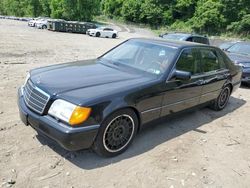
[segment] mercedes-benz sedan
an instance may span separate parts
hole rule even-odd
[[[205,103],[215,110],[222,110],[227,104],[231,93],[239,87],[241,76],[241,69],[232,63],[225,53],[215,47],[185,42],[179,42],[145,39],[129,39],[96,59],[73,63],[69,63],[39,68],[30,71],[24,84],[19,90],[19,104],[20,116],[25,125],[29,125],[39,132],[55,140],[67,150],[78,150],[91,147],[99,154],[105,156],[115,156],[126,150],[144,124],[165,116],[179,112]]]

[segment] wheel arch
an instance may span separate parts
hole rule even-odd
[[[138,123],[138,127],[137,132],[140,130],[141,126],[141,117],[140,113],[137,108],[133,106],[129,106],[129,105],[127,106],[123,105],[125,106],[121,106],[116,108],[111,111],[111,110],[103,116],[103,118],[102,122],[111,115],[116,112],[121,110],[128,109],[132,110],[136,115],[137,117]]]
[[[232,94],[233,88],[233,83],[232,85],[231,81],[228,80],[224,85],[223,87],[229,86],[230,87],[230,91]]]

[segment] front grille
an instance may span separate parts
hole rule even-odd
[[[50,96],[44,92],[40,89],[35,86],[29,79],[24,87],[24,88],[23,92],[24,100],[27,106],[32,110],[40,114],[42,114],[43,113],[46,106],[49,100]]]

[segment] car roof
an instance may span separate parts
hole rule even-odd
[[[154,44],[164,45],[176,48],[194,47],[207,47],[212,48],[210,47],[217,48],[212,46],[199,43],[188,42],[186,41],[169,40],[155,38],[132,38],[128,40],[132,40],[144,42]]]
[[[188,37],[193,36],[198,37],[207,38],[207,36],[205,36],[197,34],[191,33],[186,33],[177,32],[173,33],[167,33],[163,35],[179,35],[184,37]]]

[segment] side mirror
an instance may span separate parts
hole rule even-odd
[[[175,71],[175,72],[173,76],[174,77],[177,79],[184,80],[190,80],[191,78],[191,73],[186,71],[176,70]]]

